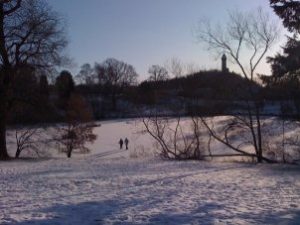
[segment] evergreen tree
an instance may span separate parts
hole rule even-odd
[[[44,100],[48,101],[49,97],[49,87],[48,80],[46,75],[41,75],[39,82],[39,93]]]
[[[291,32],[300,32],[300,4],[299,0],[270,0],[271,7],[272,7],[274,11],[283,21],[284,26]]]
[[[300,29],[300,2],[292,0],[270,0],[271,7],[273,8],[275,13],[283,20],[283,24],[290,32],[294,32],[294,37],[288,37],[288,40],[286,44],[283,48],[283,54],[277,53],[276,57],[269,57],[267,61],[271,64],[272,72],[272,77],[271,79],[264,77],[264,80],[269,82],[272,78],[272,82],[277,82],[279,77],[280,79],[287,74],[295,74],[296,71],[300,69],[300,41],[298,37],[297,37],[299,33]]]
[[[56,89],[60,98],[67,99],[69,99],[71,95],[71,94],[74,90],[74,86],[75,87],[72,75],[69,71],[63,70],[60,74],[56,79],[56,84],[55,82]]]

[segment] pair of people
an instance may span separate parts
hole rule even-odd
[[[123,143],[124,143],[126,144],[125,145],[127,151],[128,149],[129,140],[126,138],[125,138],[124,142],[123,141],[122,137],[119,141],[120,149],[124,148],[123,147]]]

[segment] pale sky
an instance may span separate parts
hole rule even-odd
[[[160,0],[52,0],[48,0],[50,5],[57,11],[65,16],[67,20],[68,28],[67,32],[70,42],[68,49],[68,53],[75,63],[74,67],[70,69],[74,75],[78,72],[81,65],[85,63],[89,63],[93,66],[95,62],[101,62],[110,57],[122,60],[134,66],[140,75],[140,80],[146,79],[149,66],[156,64],[164,65],[167,60],[173,57],[179,58],[185,63],[195,63],[199,67],[203,69],[220,69],[220,60],[215,58],[215,55],[206,51],[205,47],[198,43],[192,32],[200,19],[205,18],[221,23],[227,19],[228,10],[233,9],[238,9],[243,11],[255,9],[260,6],[271,15],[274,19],[278,19],[269,6],[268,0]],[[269,67],[264,60],[257,72],[262,73],[269,73]],[[279,46],[276,46],[269,55],[279,50]],[[229,69],[238,71],[229,63]]]

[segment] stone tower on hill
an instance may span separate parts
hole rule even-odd
[[[227,67],[227,58],[225,54],[223,54],[222,59],[222,72],[225,73],[229,72],[228,68]]]

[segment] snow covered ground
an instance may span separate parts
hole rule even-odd
[[[131,120],[103,122],[101,127],[97,128],[98,140],[91,146],[92,152],[87,155],[75,155],[70,160],[63,154],[58,154],[56,150],[51,150],[52,158],[42,159],[27,159],[0,163],[0,224],[39,224],[43,225],[78,224],[175,224],[300,224],[300,170],[299,166],[283,165],[263,165],[191,161],[187,162],[165,161],[155,158],[149,153],[153,146],[153,141],[149,137],[138,132],[136,121]],[[130,141],[130,151],[118,150],[118,139],[128,137]],[[11,154],[13,154],[13,131],[8,135]]]
[[[40,161],[9,162],[0,164],[0,224],[40,224],[44,225],[65,224],[165,224],[294,224],[300,224],[300,169],[294,166],[237,164],[223,163],[193,162],[174,162],[157,160],[125,159],[84,159],[60,159]]]

